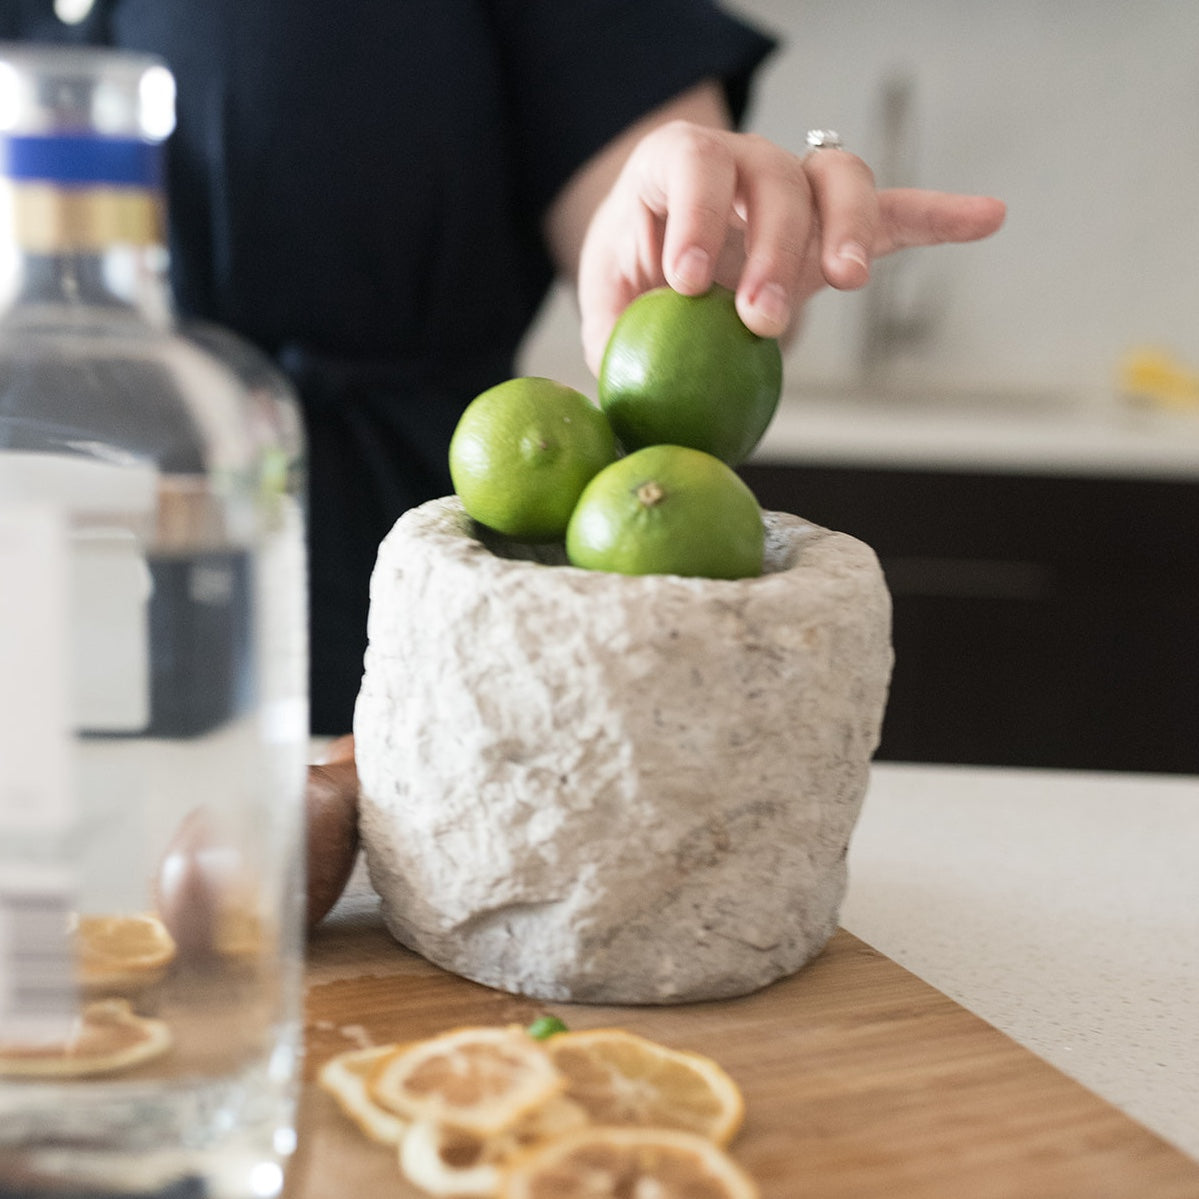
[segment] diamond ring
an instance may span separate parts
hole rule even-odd
[[[806,135],[806,143],[812,150],[829,149],[843,150],[844,145],[840,135],[836,131],[829,129],[810,129]]]

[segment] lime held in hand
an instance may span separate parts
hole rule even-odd
[[[454,488],[470,517],[507,537],[533,542],[562,539],[575,504],[588,481],[618,455],[615,437],[606,417],[585,395],[563,384],[536,376],[507,380],[481,393],[467,406],[454,432],[449,449],[449,465]]]
[[[568,559],[573,566],[632,575],[665,574],[734,580],[762,574],[764,531],[761,510],[752,492],[730,467],[709,453],[676,445],[654,445],[639,450],[604,468],[586,485],[565,534]]]
[[[600,405],[626,450],[657,444],[679,444],[705,451],[735,467],[748,457],[765,432],[776,411],[782,387],[782,355],[777,341],[756,336],[745,327],[736,310],[734,293],[717,285],[700,297],[687,297],[665,287],[646,292],[632,302],[617,320],[601,361],[598,391]]]

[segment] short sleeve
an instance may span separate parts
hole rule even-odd
[[[625,128],[656,107],[705,78],[722,80],[735,121],[743,120],[755,71],[776,45],[775,38],[709,0],[492,0],[515,146],[525,199],[541,213],[575,170]]]

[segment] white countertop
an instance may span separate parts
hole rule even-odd
[[[938,397],[898,393],[874,397],[856,391],[839,394],[785,394],[772,423],[750,461],[757,463],[810,464],[938,470],[970,470],[1098,476],[1199,480],[1199,409],[1156,409],[1119,402],[1046,395],[964,394]]]
[[[1161,775],[1124,775],[878,763],[850,852],[850,885],[841,920],[847,929],[1199,1160],[1199,778]]]

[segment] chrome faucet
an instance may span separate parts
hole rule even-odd
[[[927,342],[933,332],[937,313],[927,293],[913,296],[903,287],[904,255],[900,252],[874,263],[871,281],[864,292],[864,316],[861,347],[861,368],[865,378],[877,377],[898,356]],[[911,74],[894,74],[883,82],[880,110],[881,146],[875,170],[878,187],[916,186],[917,137],[915,115],[915,83]]]

